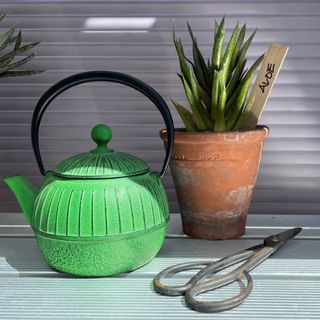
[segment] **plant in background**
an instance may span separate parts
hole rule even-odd
[[[245,119],[253,103],[254,97],[248,99],[248,92],[255,72],[263,59],[263,55],[258,58],[249,69],[245,69],[247,60],[245,56],[255,34],[255,32],[244,42],[246,31],[246,24],[241,29],[239,33],[238,23],[232,33],[224,51],[225,29],[225,18],[219,23],[215,23],[214,41],[211,59],[205,60],[198,46],[197,41],[189,24],[188,29],[192,41],[193,61],[189,60],[185,55],[181,39],[176,39],[175,32],[173,32],[173,38],[175,46],[179,59],[181,74],[178,74],[183,84],[187,99],[191,108],[191,112],[176,101],[172,101],[185,125],[187,131],[210,131],[219,132],[237,130],[241,130]]]
[[[19,60],[14,59],[20,55],[32,49],[40,43],[38,42],[31,43],[22,45],[22,35],[20,30],[16,33],[16,26],[14,25],[7,31],[0,35],[0,78],[8,77],[12,77],[25,76],[37,74],[42,72],[45,70],[15,70],[31,60],[35,57],[36,53],[34,52],[26,57]],[[5,15],[0,15],[0,22],[4,19]]]

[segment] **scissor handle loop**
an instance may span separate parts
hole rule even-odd
[[[247,271],[243,271],[243,276],[245,276],[247,281],[247,285],[243,284],[242,278],[238,279],[230,278],[230,281],[224,281],[222,285],[218,282],[215,282],[215,286],[211,286],[210,291],[227,285],[233,282],[238,281],[240,286],[240,293],[230,298],[224,299],[219,301],[205,300],[198,300],[196,297],[202,293],[208,291],[199,283],[193,286],[185,292],[185,299],[188,306],[193,309],[202,312],[219,312],[227,310],[235,307],[241,304],[248,296],[252,290],[253,286],[253,282],[251,276]]]
[[[192,281],[191,283],[192,278],[186,283],[182,285],[166,285],[162,283],[162,279],[172,276],[185,271],[197,269],[202,269],[212,263],[212,261],[201,261],[197,262],[190,262],[174,265],[163,270],[157,274],[153,281],[154,288],[158,293],[169,296],[176,296],[183,295],[192,285]]]

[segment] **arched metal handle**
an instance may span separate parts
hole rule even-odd
[[[39,129],[41,120],[46,109],[55,98],[63,92],[70,88],[83,83],[98,81],[102,81],[113,82],[126,85],[142,93],[152,101],[160,112],[164,120],[168,135],[168,143],[166,149],[166,153],[163,166],[159,175],[163,177],[167,169],[172,154],[174,139],[174,127],[172,117],[169,109],[166,103],[160,95],[151,87],[140,80],[126,74],[109,71],[90,71],[88,72],[78,73],[62,80],[51,87],[44,93],[38,102],[33,113],[31,129],[32,144],[37,163],[43,176],[46,174],[41,155],[39,145]]]

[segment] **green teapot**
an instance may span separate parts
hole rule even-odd
[[[172,118],[167,105],[158,93],[148,85],[137,79],[123,73],[104,71],[92,71],[73,75],[59,82],[46,91],[37,104],[33,114],[31,130],[33,150],[40,170],[44,177],[44,182],[39,191],[24,177],[17,176],[4,179],[17,198],[27,221],[33,228],[38,246],[43,256],[52,267],[59,271],[80,276],[106,276],[134,270],[148,263],[159,251],[163,243],[169,219],[169,208],[166,194],[160,179],[166,172],[173,148],[174,130]],[[51,171],[45,171],[39,148],[39,126],[45,110],[56,97],[67,89],[79,84],[93,81],[108,81],[127,85],[142,93],[154,103],[164,118],[168,134],[168,143],[164,163],[160,173],[152,172],[144,161],[132,155],[112,150],[107,145],[112,137],[112,130],[107,126],[100,124],[92,128],[91,137],[97,145],[93,150],[67,158],[60,163]]]

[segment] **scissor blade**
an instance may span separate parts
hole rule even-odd
[[[300,232],[301,232],[302,228],[298,227],[294,228],[293,228],[280,233],[279,234],[270,236],[264,239],[264,246],[271,247],[277,249],[279,248],[288,241],[293,238]]]
[[[282,242],[286,242],[291,239],[293,238],[302,231],[302,229],[301,227],[297,227],[295,228],[289,229],[274,236],[277,238]]]
[[[270,246],[274,246],[278,247],[293,238],[299,233],[302,231],[302,228],[298,227],[290,229],[289,229],[278,234],[269,236],[268,237],[264,239],[264,243],[252,246],[252,247],[245,249],[245,251],[255,251],[261,249],[267,245]]]

